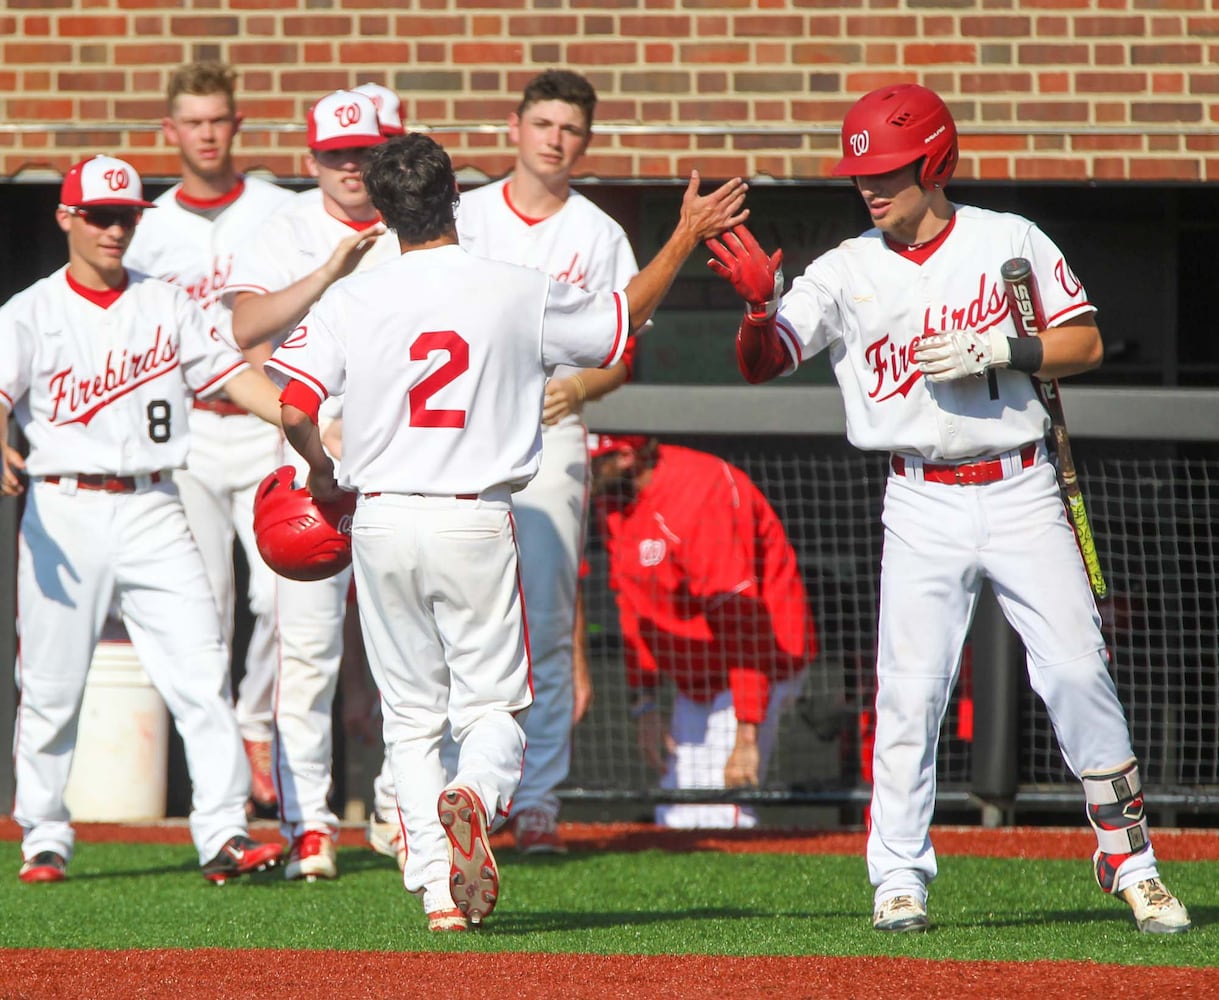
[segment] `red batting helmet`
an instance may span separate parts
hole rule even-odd
[[[306,489],[294,487],[294,468],[284,465],[266,477],[259,485],[254,502],[254,530],[258,549],[265,562],[278,574],[292,580],[313,581],[331,577],[350,565],[352,558],[350,531],[357,498],[355,493],[346,494],[342,500],[332,503],[318,504]]]
[[[940,97],[928,88],[914,84],[899,84],[874,90],[859,99],[846,115],[842,128],[843,159],[832,169],[833,176],[881,175],[921,160],[918,181],[923,189],[945,186],[953,174],[959,157],[956,127],[950,112]]]
[[[590,433],[588,435],[587,443],[590,459],[594,459],[611,453],[629,449],[639,451],[646,445],[649,439],[644,435]]]

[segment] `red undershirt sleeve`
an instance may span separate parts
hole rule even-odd
[[[789,359],[776,328],[774,317],[756,319],[746,315],[739,328],[736,343],[738,368],[748,382],[755,384],[767,381],[780,375],[788,366]]]
[[[314,391],[298,380],[293,379],[286,385],[279,398],[281,405],[289,404],[307,414],[313,423],[317,425],[321,400]]]

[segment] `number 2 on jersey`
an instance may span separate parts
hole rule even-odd
[[[430,409],[427,404],[431,397],[469,370],[469,344],[454,331],[428,331],[420,334],[410,346],[410,360],[415,361],[427,360],[432,353],[445,352],[449,359],[408,391],[410,418],[409,423],[411,427],[447,428],[461,428],[465,427],[466,411],[459,409]]]

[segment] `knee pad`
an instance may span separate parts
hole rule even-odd
[[[1145,816],[1141,782],[1136,761],[1132,758],[1115,769],[1097,772],[1084,772],[1082,776],[1088,818],[1096,834],[1098,847],[1094,856],[1095,876],[1099,886],[1106,893],[1114,893],[1119,868],[1132,856],[1146,850],[1149,845],[1149,830]]]

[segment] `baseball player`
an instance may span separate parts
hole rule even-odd
[[[125,259],[128,266],[179,285],[202,307],[209,322],[229,337],[230,311],[219,301],[236,249],[253,236],[264,218],[293,197],[292,193],[266,181],[237,172],[231,149],[242,119],[235,103],[235,72],[216,62],[197,62],[180,67],[169,78],[167,115],[161,123],[166,142],[178,149],[183,179],[155,200],[158,212],[150,213],[137,229]],[[280,451],[279,431],[235,404],[222,392],[208,399],[195,399],[189,416],[191,449],[186,468],[174,474],[190,528],[199,544],[220,615],[226,647],[232,648],[235,589],[232,553],[235,538],[241,542],[249,569],[249,601],[253,625],[235,703],[252,777],[251,798],[262,809],[275,808],[276,794],[271,775],[272,696],[277,652],[274,615],[274,576],[256,552],[252,523],[253,494],[263,474],[276,465]]]
[[[383,142],[375,106],[365,94],[336,90],[311,106],[307,118],[308,170],[319,181],[316,190],[301,193],[261,223],[260,231],[238,251],[223,296],[232,308],[236,343],[247,349],[280,343],[327,288],[344,276],[398,257],[397,241],[390,237],[363,184],[361,169],[369,149]],[[273,761],[283,833],[292,843],[284,874],[288,880],[337,878],[335,842],[340,822],[327,801],[332,787],[332,710],[343,649],[342,631],[351,572],[349,568],[332,578],[312,583],[277,579],[276,600],[280,646],[275,700]],[[337,408],[328,405],[326,417],[337,416]],[[297,466],[302,478],[307,468],[298,459]]]
[[[1024,642],[1031,685],[1047,705],[1067,765],[1082,781],[1088,816],[1097,837],[1094,871],[1101,888],[1130,904],[1140,932],[1176,934],[1191,927],[1186,909],[1161,882],[1144,812],[1140,774],[1108,664],[1099,616],[1043,444],[1050,423],[1029,376],[1052,379],[1090,370],[1102,361],[1102,342],[1086,292],[1051,239],[1027,219],[950,202],[944,192],[959,158],[953,117],[937,94],[919,85],[885,86],[864,96],[849,110],[842,127],[843,156],[833,173],[852,177],[875,226],[813,261],[782,298],[781,251],[768,257],[745,228],[711,243],[713,270],[730,280],[749,306],[736,340],[740,370],[754,383],[788,372],[826,348],[845,401],[849,439],[858,447],[892,453],[883,518],[873,795],[867,853],[875,904],[873,926],[882,931],[918,931],[927,928],[926,891],[938,868],[928,832],[935,799],[935,760],[939,730],[957,674],[963,640],[984,579],[990,579],[1003,611]],[[1048,329],[1017,340],[999,268],[1015,256],[1028,258],[1040,283]]]
[[[353,88],[354,92],[364,94],[371,99],[377,111],[379,127],[382,135],[388,138],[405,134],[405,118],[402,103],[398,94],[389,88],[374,82],[366,82]]]
[[[7,437],[9,413],[13,411],[30,445],[26,468],[30,482],[19,538],[18,577],[20,651],[16,670],[20,696],[14,752],[16,783],[14,818],[24,828],[22,882],[60,882],[73,852],[74,834],[64,800],[86,677],[106,615],[115,604],[146,673],[168,706],[184,744],[193,791],[190,827],[206,879],[217,882],[277,864],[282,848],[248,837],[245,807],[251,779],[231,701],[225,647],[203,560],[188,527],[171,473],[187,461],[191,399],[224,390],[232,401],[271,423],[278,420],[275,387],[213,329],[185,290],[124,267],[123,258],[147,202],[138,173],[124,160],[101,155],[75,165],[64,178],[55,220],[68,239],[68,264],[12,298],[0,311],[0,441]],[[19,491],[5,458],[3,493]]]
[[[662,789],[753,787],[759,785],[774,747],[782,711],[795,702],[818,646],[795,553],[776,514],[753,482],[740,470],[712,455],[634,435],[589,435],[594,507],[609,556],[609,581],[616,597],[624,640],[628,685],[636,693],[629,711],[644,758],[662,773]],[[656,823],[671,827],[755,827],[758,819],[752,807],[729,804],[667,804],[656,808]],[[656,691],[664,675],[676,686],[668,741],[662,740]],[[661,754],[665,741],[672,752]]]
[[[523,853],[563,851],[556,821],[560,805],[555,789],[566,779],[570,768],[572,725],[585,713],[593,692],[581,642],[573,645],[579,568],[587,506],[587,452],[581,415],[585,401],[599,399],[628,380],[630,356],[608,370],[561,367],[546,382],[541,470],[514,500],[521,547],[522,575],[529,615],[535,701],[526,722],[528,742],[524,775],[514,803],[513,825],[517,849]],[[588,80],[572,71],[548,70],[527,83],[518,110],[509,116],[509,134],[518,151],[513,172],[506,178],[462,195],[457,226],[462,246],[475,255],[541,269],[552,277],[591,291],[619,289],[639,270],[623,228],[570,185],[571,174],[589,145],[597,95]]]
[[[397,261],[333,285],[268,363],[268,371],[288,382],[283,394],[285,434],[309,464],[309,491],[319,500],[333,499],[340,488],[314,422],[323,399],[345,392],[341,487],[361,493],[352,529],[357,601],[371,669],[381,694],[384,725],[408,850],[403,878],[406,889],[420,894],[432,930],[461,930],[488,917],[499,895],[499,871],[489,845],[489,829],[507,815],[521,775],[525,743],[520,717],[530,705],[530,659],[517,561],[512,494],[537,473],[545,371],[558,364],[610,366],[620,360],[629,333],[650,316],[701,233],[721,233],[730,219],[741,218],[745,186],[738,178],[699,198],[694,174],[683,201],[681,221],[658,257],[621,291],[591,294],[532,269],[478,258],[459,247],[454,221],[455,179],[449,156],[429,137],[415,133],[395,139],[370,154],[365,174],[370,196],[396,234],[404,253]],[[439,752],[447,729],[460,747],[456,772],[448,774]]]

